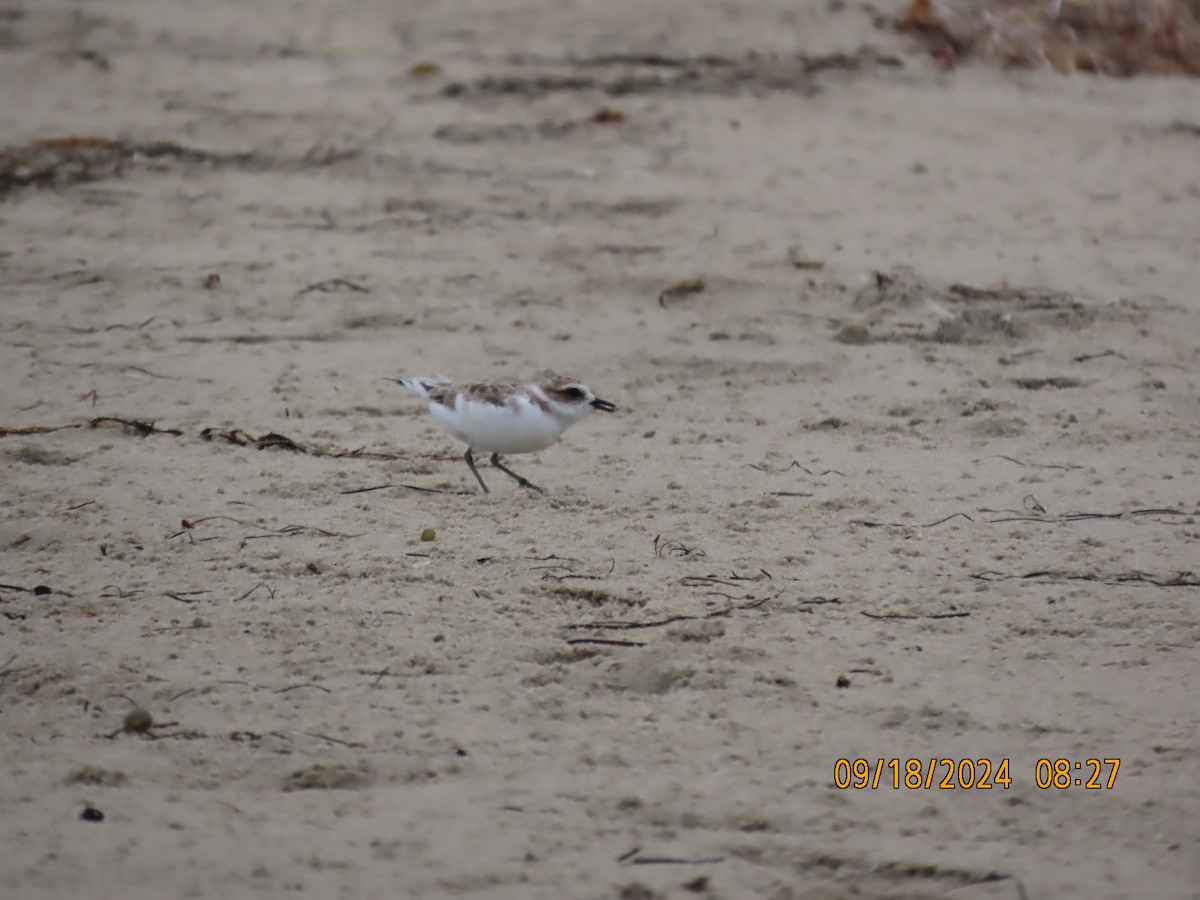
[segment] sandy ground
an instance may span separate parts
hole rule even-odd
[[[1193,898],[1200,880],[1198,645],[1200,134],[1195,84],[1174,78],[1119,81],[970,67],[948,73],[851,3],[611,3],[67,3],[10,4],[0,17],[0,129],[11,148],[55,138],[104,138],[39,146],[52,176],[0,200],[1,458],[0,877],[5,897],[954,898]],[[552,450],[509,462],[550,492],[533,496],[493,471],[487,497],[414,396],[383,379],[405,373],[529,379],[548,369],[576,372],[621,410],[583,422]],[[930,787],[892,789],[889,762],[1007,760],[1010,787],[949,789],[941,762]],[[839,789],[837,760],[885,761],[879,787]],[[1038,759],[1078,761],[1064,789],[1038,787]]]

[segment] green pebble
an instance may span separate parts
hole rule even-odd
[[[436,531],[432,528],[427,528],[422,531],[420,538],[421,542],[430,542],[434,541],[436,537]]]

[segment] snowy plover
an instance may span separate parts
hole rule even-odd
[[[414,391],[428,401],[431,414],[443,429],[468,445],[464,458],[486,494],[489,490],[475,466],[473,451],[491,452],[492,465],[514,478],[521,486],[543,492],[540,488],[500,463],[500,455],[541,451],[556,443],[567,428],[586,418],[596,409],[608,412],[615,410],[614,404],[597,398],[587,386],[574,377],[554,376],[538,383],[522,384],[503,382],[452,383],[441,375],[433,379],[423,377],[390,379]]]

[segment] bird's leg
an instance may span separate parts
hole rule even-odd
[[[500,462],[499,453],[493,453],[490,459],[491,464],[513,478],[523,487],[534,490],[540,493],[545,493],[544,489],[534,484],[505,466]]]
[[[471,448],[469,446],[466,452],[464,458],[470,469],[479,482],[482,490],[485,494],[490,492],[478,471],[475,464]]]

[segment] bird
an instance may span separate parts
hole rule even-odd
[[[558,441],[567,428],[585,419],[595,411],[612,412],[617,409],[613,403],[600,399],[578,378],[565,375],[552,375],[533,383],[490,381],[456,383],[441,375],[434,377],[388,378],[415,392],[427,401],[429,410],[440,427],[468,446],[463,458],[485,493],[491,493],[475,465],[474,452],[489,452],[491,464],[514,479],[522,487],[544,493],[543,489],[501,463],[501,455],[536,452],[548,448]]]

